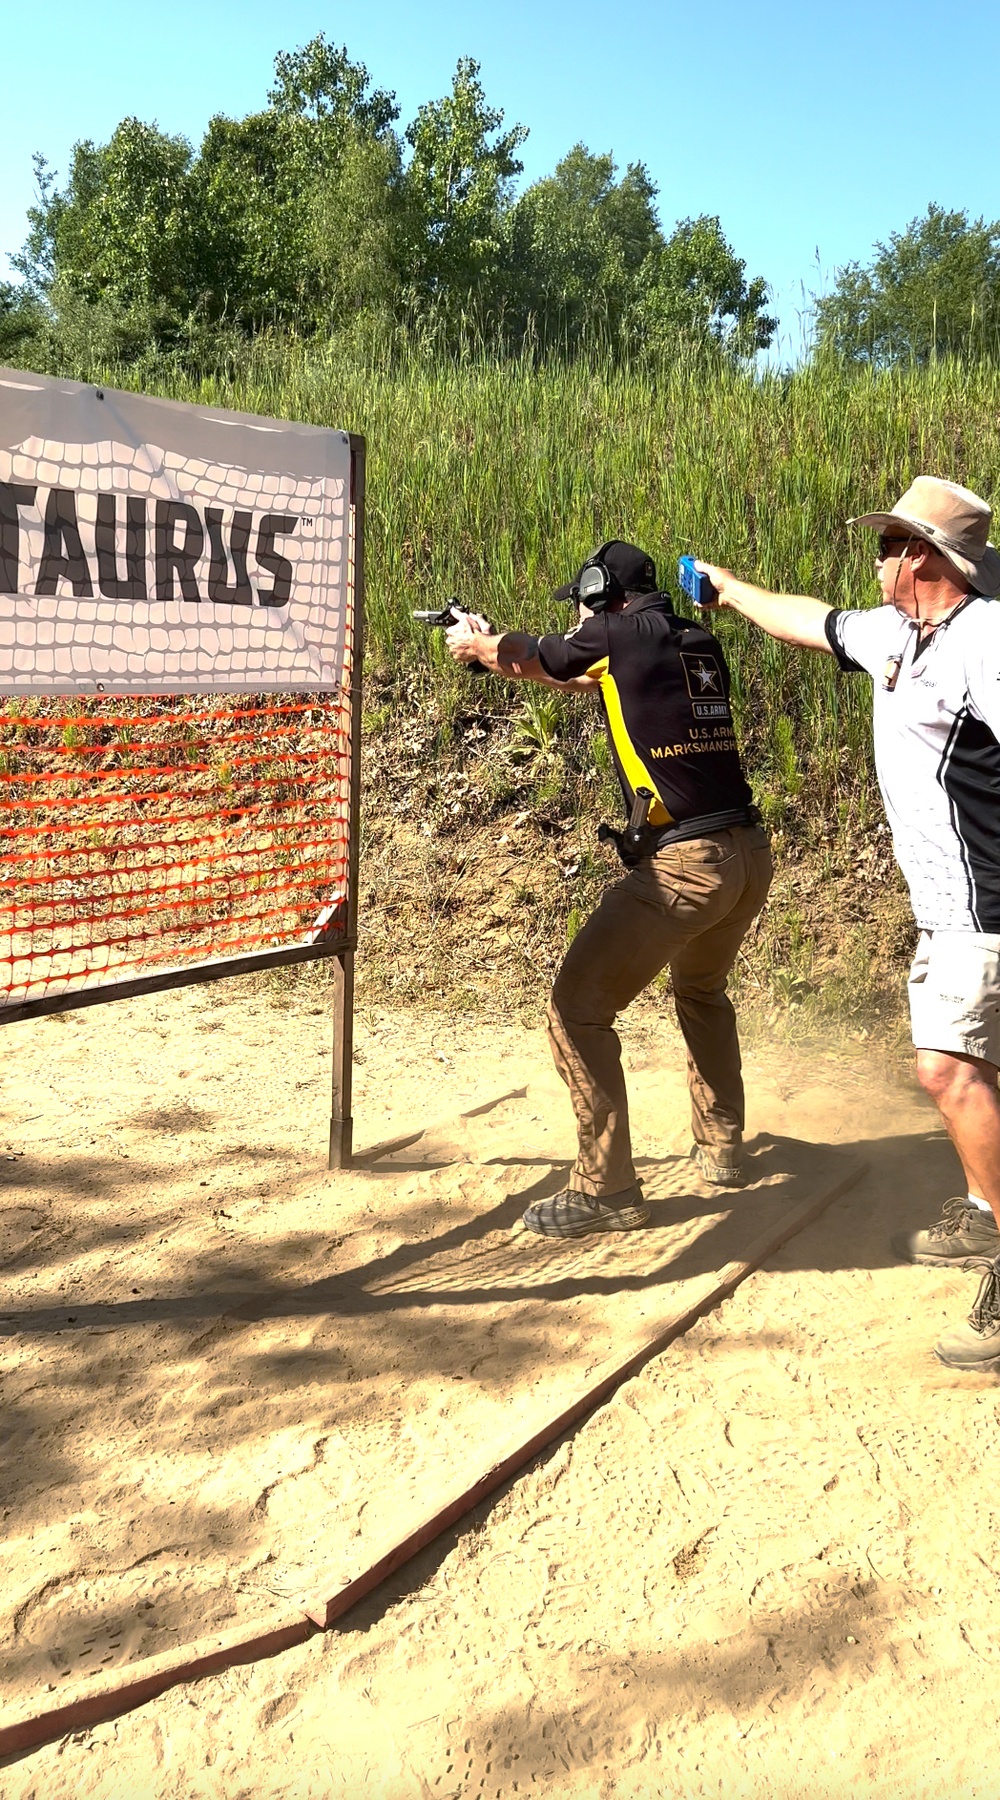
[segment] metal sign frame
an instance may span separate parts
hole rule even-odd
[[[329,1153],[329,1166],[334,1169],[350,1167],[353,1146],[352,1087],[354,959],[357,943],[357,890],[359,837],[361,720],[365,598],[365,439],[350,433],[350,551],[352,586],[352,662],[348,673],[349,751],[347,869],[347,900],[315,934],[314,941],[227,958],[222,957],[103,983],[95,987],[16,1002],[0,1009],[1,1024],[213,981],[265,969],[335,958],[333,990],[333,1061]]]

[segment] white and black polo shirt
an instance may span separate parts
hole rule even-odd
[[[826,620],[827,639],[842,669],[867,672],[874,679],[874,742],[877,774],[899,864],[908,884],[916,922],[922,929],[961,930],[1000,933],[1000,603],[971,594],[932,634],[918,654],[918,625],[886,603],[868,611],[831,611]]]

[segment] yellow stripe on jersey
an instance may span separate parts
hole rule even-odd
[[[655,826],[672,823],[672,816],[665,805],[656,783],[636,752],[626,727],[618,688],[609,671],[609,662],[606,656],[587,670],[587,675],[599,681],[613,743],[623,771],[634,792],[640,787],[652,788],[656,797],[650,806],[649,823]]]

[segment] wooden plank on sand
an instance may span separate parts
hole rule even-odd
[[[129,1711],[173,1686],[241,1664],[261,1660],[306,1641],[317,1630],[298,1608],[187,1644],[110,1670],[58,1695],[35,1697],[21,1712],[0,1723],[0,1757],[12,1756]]]
[[[403,1537],[387,1541],[365,1567],[345,1581],[342,1572],[301,1600],[295,1610],[111,1670],[47,1701],[41,1695],[0,1725],[0,1757],[8,1757],[127,1712],[174,1686],[269,1656],[306,1641],[318,1628],[327,1629],[353,1605],[562,1436],[701,1317],[730,1295],[745,1278],[859,1180],[867,1165],[841,1157],[826,1181],[807,1199],[748,1245],[742,1257],[690,1284],[684,1308],[661,1323],[655,1333],[621,1362],[606,1364],[570,1402],[529,1437],[496,1449],[470,1480],[468,1470]]]
[[[353,1605],[564,1434],[701,1317],[734,1291],[744,1278],[860,1179],[867,1165],[844,1159],[820,1188],[749,1245],[741,1258],[691,1284],[684,1308],[660,1324],[655,1333],[622,1361],[603,1366],[565,1408],[549,1419],[526,1440],[520,1439],[499,1450],[473,1480],[461,1476],[452,1493],[438,1498],[422,1519],[401,1538],[387,1542],[364,1568],[345,1582],[342,1575],[300,1601],[306,1616],[325,1630]]]

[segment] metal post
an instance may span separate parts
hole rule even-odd
[[[333,1009],[333,1058],[329,1158],[329,1169],[347,1169],[351,1167],[353,1145],[352,1086],[354,976],[354,952],[347,950],[334,956]]]
[[[353,1148],[352,1077],[354,988],[354,945],[357,940],[358,878],[359,870],[361,717],[365,595],[365,442],[361,437],[351,433],[351,532],[352,658],[350,672],[350,786],[346,933],[349,947],[335,956],[333,1004],[333,1057],[329,1165],[332,1170],[350,1168]]]

